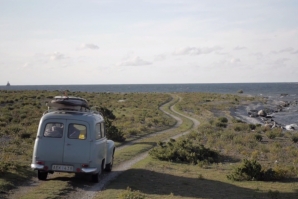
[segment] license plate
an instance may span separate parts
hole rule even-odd
[[[52,170],[67,171],[73,171],[73,166],[59,165],[53,165],[52,168]]]

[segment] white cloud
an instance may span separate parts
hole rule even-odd
[[[233,49],[235,50],[243,50],[248,48],[245,47],[238,46]]]
[[[263,53],[259,52],[255,53],[250,54],[255,57],[257,58],[255,59],[262,59],[263,57]]]
[[[238,58],[234,58],[230,59],[230,61],[231,64],[236,64],[241,62],[242,61]]]
[[[140,56],[136,56],[131,58],[130,58],[121,62],[116,65],[121,66],[137,66],[150,65],[153,63],[144,60],[139,57]]]
[[[286,64],[286,62],[290,60],[291,59],[285,58],[281,58],[279,59],[278,59],[274,61],[274,65],[278,66],[282,66]]]
[[[57,52],[55,52],[49,55],[50,56],[50,60],[60,60],[68,58],[66,57],[65,56],[65,55],[61,53]]]
[[[221,50],[222,48],[218,46],[215,46],[210,48],[208,47],[202,48],[190,47],[186,47],[176,50],[175,50],[173,54],[176,55],[196,55],[207,54],[217,51]]]
[[[83,45],[82,43],[79,49],[90,49],[95,50],[100,48],[97,46],[97,45],[89,43],[84,43]]]
[[[22,67],[23,68],[27,68],[29,65],[29,63],[25,63]]]
[[[156,61],[164,61],[166,59],[166,55],[164,54],[158,54],[160,55],[156,55],[154,59]]]
[[[294,48],[290,47],[286,48],[285,48],[278,51],[271,51],[272,54],[287,53],[288,52],[294,54],[295,54]]]
[[[279,51],[280,53],[287,52],[291,52],[295,50],[291,47],[289,47],[284,49],[283,49]]]

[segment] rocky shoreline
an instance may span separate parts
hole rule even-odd
[[[231,110],[231,115],[236,118],[248,123],[256,124],[260,124],[272,128],[281,128],[288,131],[293,131],[298,130],[298,96],[295,94],[287,95],[289,94],[281,94],[279,95],[263,96],[264,100],[264,103],[257,102],[247,105],[241,105],[236,108]]]

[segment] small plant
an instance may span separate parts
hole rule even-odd
[[[119,198],[122,199],[145,199],[145,195],[144,195],[137,190],[138,191],[134,191],[129,187],[127,187],[127,188],[124,192],[119,195]]]
[[[261,177],[261,170],[262,168],[260,164],[255,160],[250,160],[244,159],[241,165],[235,169],[233,173],[227,176],[228,179],[238,181],[243,181],[248,180],[246,181],[255,180],[259,180]]]
[[[254,139],[258,141],[262,141],[263,138],[262,135],[258,134],[255,134],[254,137]]]
[[[266,136],[267,134],[268,138],[273,139],[277,137],[281,137],[282,135],[282,130],[280,129],[275,129],[277,128],[266,131]]]
[[[241,165],[234,170],[232,174],[228,175],[227,176],[228,179],[238,181],[247,181],[260,180],[265,181],[280,180],[284,178],[290,177],[289,171],[283,168],[277,167],[274,169],[271,168],[267,169],[262,169],[261,165],[255,160],[250,160],[244,159]]]
[[[225,128],[227,127],[227,123],[219,122],[217,122],[215,123],[216,127],[220,127]]]
[[[159,142],[158,145],[149,152],[150,155],[160,160],[176,162],[183,162],[193,164],[197,164],[202,161],[206,161],[210,163],[216,162],[218,159],[218,153],[209,149],[198,143],[193,140],[187,138],[183,138],[176,141],[175,139],[170,139],[170,141],[166,143],[164,142]]]
[[[249,124],[249,128],[252,130],[255,130],[256,129],[256,125],[254,124]]]
[[[291,138],[291,140],[295,143],[297,143],[298,141],[298,134],[293,134]]]
[[[229,120],[225,117],[219,117],[218,120],[219,121],[223,123],[227,123],[228,121]]]

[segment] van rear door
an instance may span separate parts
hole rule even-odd
[[[63,161],[66,165],[67,163],[72,164],[77,163],[84,164],[89,164],[90,158],[90,147],[92,140],[91,136],[90,135],[90,130],[88,123],[82,121],[74,120],[67,120],[65,130],[66,132],[65,137],[64,150],[63,157]]]
[[[43,122],[39,128],[39,133],[36,140],[35,149],[35,155],[40,161],[53,162],[63,162],[64,139],[65,136],[64,127],[66,123],[66,120],[60,119],[48,119]]]

